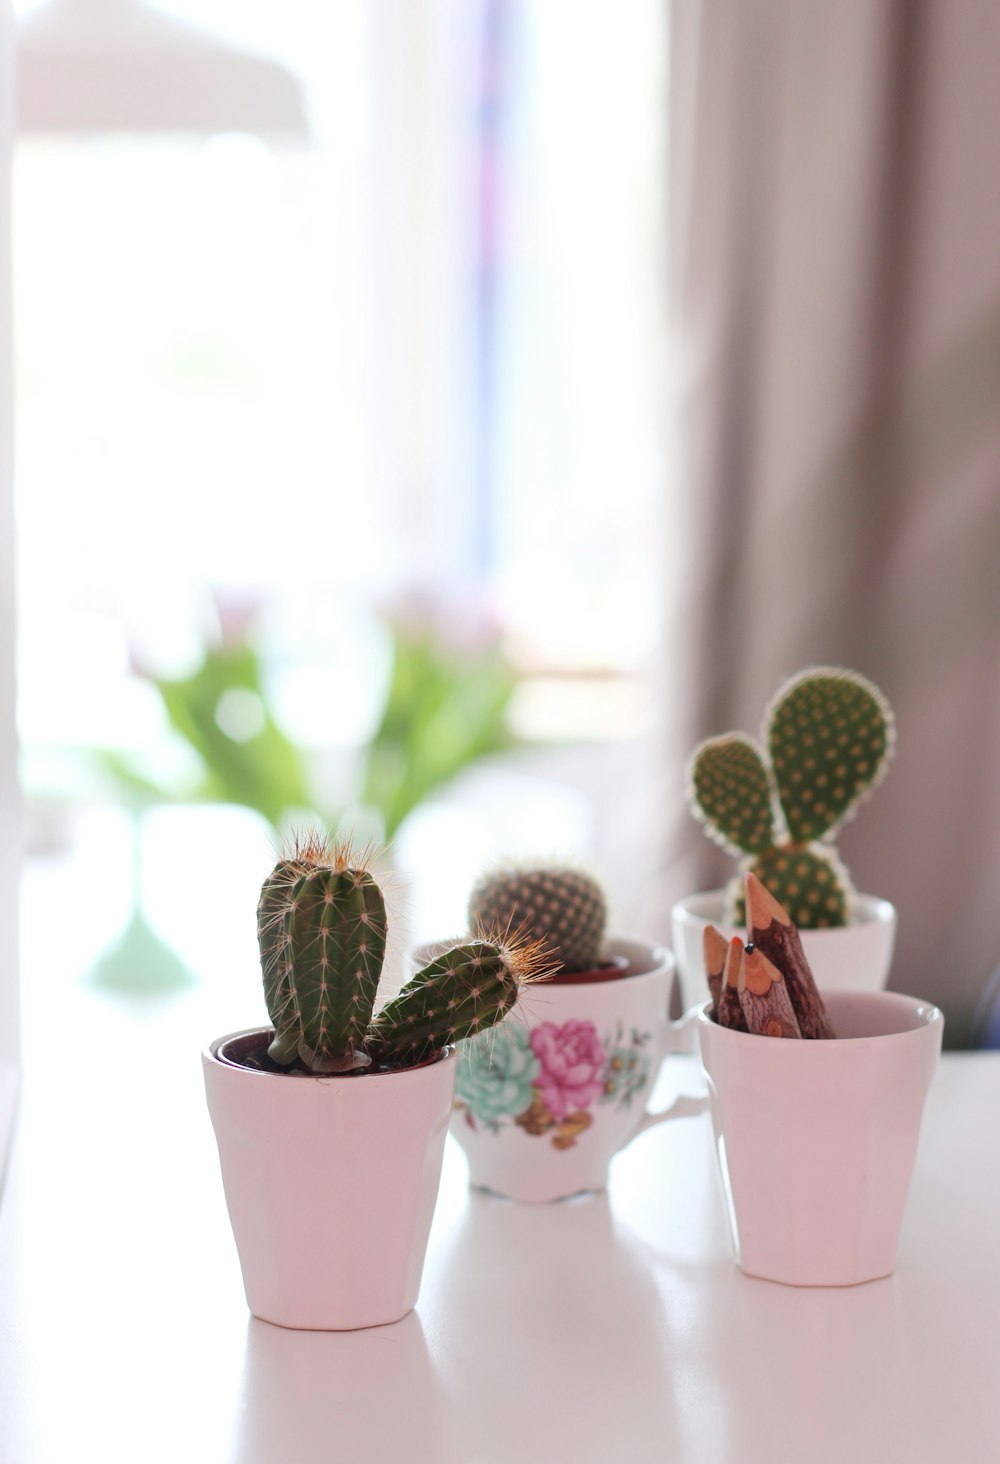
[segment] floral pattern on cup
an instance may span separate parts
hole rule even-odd
[[[628,1108],[650,1079],[650,1056],[645,1050],[652,1034],[633,1029],[626,1035],[622,1026],[602,1039],[591,1021],[571,1020],[561,1024],[544,1022],[529,1031],[515,1023],[462,1044],[456,1088],[456,1108],[464,1111],[468,1125],[496,1133],[512,1122],[534,1137],[548,1136],[556,1149],[569,1149],[593,1123],[592,1106],[598,1103]]]
[[[540,1063],[531,1048],[527,1031],[516,1024],[498,1033],[490,1032],[461,1044],[456,1089],[473,1125],[477,1121],[489,1129],[497,1129],[502,1118],[529,1108],[535,1097],[535,1083],[540,1071]]]
[[[564,1120],[570,1112],[584,1112],[603,1091],[603,1072],[606,1060],[605,1049],[591,1021],[570,1020],[558,1026],[551,1022],[543,1022],[532,1030],[530,1036],[531,1047],[540,1064],[540,1071],[536,1084],[542,1102],[555,1119]]]

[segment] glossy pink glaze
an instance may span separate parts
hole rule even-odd
[[[248,1304],[254,1316],[286,1327],[321,1330],[348,1330],[394,1322],[411,1310],[417,1298],[453,1099],[456,1059],[453,1051],[435,1063],[406,1071],[356,1077],[320,1077],[268,1074],[227,1064],[216,1056],[227,1035],[202,1052],[209,1109],[218,1143],[225,1193],[241,1263]]]
[[[923,1108],[942,1046],[943,1016],[932,1004],[894,992],[823,992],[837,1040],[808,1042],[755,1036],[720,1027],[702,1012],[697,1020],[703,1066],[707,1077],[718,1159],[737,1262],[747,1274],[793,1285],[818,1286],[851,1285],[885,1276],[893,1271],[917,1146]]]

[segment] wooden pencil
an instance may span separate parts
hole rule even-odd
[[[784,979],[780,971],[761,951],[752,946],[746,946],[739,979],[739,999],[749,1033],[780,1038],[798,1038],[802,1036]]]
[[[747,1026],[739,997],[740,972],[743,960],[743,943],[737,936],[729,941],[719,1001],[718,1021],[720,1025],[747,1032]]]
[[[714,925],[708,924],[703,931],[703,961],[706,978],[712,1002],[711,1016],[718,1020],[719,1006],[723,976],[728,950],[728,944],[725,938]]]
[[[835,1036],[804,952],[797,928],[781,904],[751,871],[746,876],[746,906],[749,937],[754,947],[765,955],[782,974],[802,1036],[807,1039],[829,1039]]]

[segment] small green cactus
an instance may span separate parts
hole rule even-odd
[[[539,963],[537,949],[521,941],[479,940],[444,951],[421,970],[377,1015],[373,1014],[385,953],[387,926],[383,897],[363,858],[355,858],[348,847],[311,839],[295,845],[277,864],[263,884],[258,905],[258,934],[266,1004],[275,1030],[267,1055],[275,1065],[322,1074],[352,1072],[376,1063],[381,1067],[406,1067],[424,1061],[448,1045],[489,1028],[515,1005],[521,985],[532,979]]]
[[[525,935],[544,944],[545,952],[555,968],[568,972],[590,971],[601,964],[606,920],[606,903],[602,889],[592,877],[578,870],[551,864],[504,868],[481,876],[472,890],[468,910],[469,927],[475,932],[492,931]]]
[[[850,920],[854,892],[847,872],[831,846],[832,838],[885,773],[894,750],[893,713],[881,691],[857,673],[837,668],[810,668],[782,685],[765,714],[762,747],[743,734],[732,733],[705,741],[696,749],[688,768],[688,794],[693,809],[712,839],[741,859],[741,872],[751,868],[802,929],[844,925]],[[735,924],[743,921],[743,882],[739,875],[728,888],[726,919]]]
[[[402,1064],[422,1061],[444,1041],[450,1044],[475,1035],[501,1021],[518,1000],[518,981],[508,960],[496,944],[476,939],[443,952],[426,965],[378,1014],[369,1037],[369,1048],[378,1055],[388,1054]]]

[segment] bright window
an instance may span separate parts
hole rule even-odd
[[[17,160],[18,521],[21,595],[20,712],[29,793],[77,797],[68,745],[154,749],[166,728],[157,697],[130,673],[136,660],[170,675],[194,664],[222,606],[237,618],[251,602],[283,730],[336,762],[328,777],[344,781],[377,716],[387,670],[376,609],[413,585],[496,616],[506,649],[526,679],[515,712],[529,736],[635,737],[649,724],[645,677],[660,623],[660,521],[664,484],[662,341],[665,33],[659,0],[628,5],[436,0],[420,5],[175,3],[163,6],[282,61],[304,86],[311,138],[281,146],[258,136],[25,136]]]

